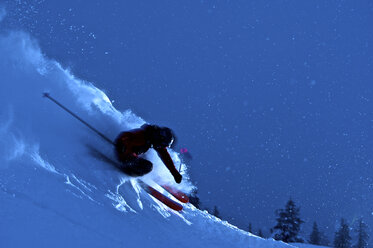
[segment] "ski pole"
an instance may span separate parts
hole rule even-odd
[[[114,142],[99,131],[93,127],[88,123],[82,119],[77,115],[71,111],[66,107],[60,103],[55,99],[52,97],[51,97],[49,93],[43,93],[43,97],[45,97],[49,99],[60,107],[67,112],[84,124],[93,131],[109,143],[115,146],[115,144]]]

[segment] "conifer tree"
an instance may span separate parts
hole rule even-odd
[[[216,216],[216,217],[221,219],[219,210],[218,210],[217,206],[214,206],[213,215]]]
[[[197,190],[193,190],[192,194],[189,197],[189,202],[195,206],[196,208],[200,209],[200,200],[198,195],[198,191]]]
[[[248,232],[252,233],[252,225],[253,224],[249,223],[248,230]]]
[[[258,235],[256,235],[262,238],[264,238],[264,236],[262,230],[263,229],[259,229],[258,231]]]
[[[318,227],[317,223],[315,222],[314,222],[312,231],[309,238],[309,243],[312,244],[325,246],[329,246],[330,244],[329,240],[328,239],[325,235]]]
[[[362,221],[364,220],[360,219],[358,225],[357,229],[356,227],[357,238],[357,242],[354,246],[354,248],[367,248],[368,246],[369,234],[368,236],[367,229],[367,225]]]
[[[351,239],[349,231],[349,227],[344,218],[341,219],[341,224],[339,229],[335,234],[334,243],[334,247],[337,248],[351,248]]]
[[[313,228],[311,233],[310,235],[309,242],[310,244],[319,245],[321,244],[321,235],[316,222],[313,223]]]
[[[276,226],[272,229],[275,231],[274,238],[277,240],[281,240],[288,243],[291,242],[304,242],[302,238],[299,237],[300,227],[304,221],[300,219],[300,208],[296,207],[295,203],[290,199],[287,203],[284,209],[279,209],[276,211],[277,219],[276,217],[277,222]]]

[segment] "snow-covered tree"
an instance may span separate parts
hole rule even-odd
[[[310,244],[319,245],[321,244],[321,235],[316,222],[313,223],[313,228],[311,233],[310,235],[309,242]]]
[[[301,224],[305,222],[300,218],[300,208],[296,207],[295,202],[290,199],[287,203],[284,209],[279,209],[276,211],[277,219],[276,217],[277,225],[273,228],[274,232],[273,237],[277,240],[281,240],[285,242],[304,242],[302,238],[299,235]]]
[[[334,243],[334,247],[337,248],[351,248],[351,239],[349,227],[344,218],[341,219],[341,224],[339,229],[335,234]]]
[[[355,245],[354,244],[354,248],[367,248],[368,246],[369,234],[368,236],[367,230],[367,226],[363,220],[361,219],[360,218],[358,225],[358,226],[355,231],[356,231],[357,235],[357,241]]]

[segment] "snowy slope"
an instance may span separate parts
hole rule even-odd
[[[170,247],[174,246],[181,247],[292,247],[286,244],[271,240],[265,240],[252,235],[197,209],[188,204],[181,215],[167,209],[141,190],[135,180],[127,177],[95,156],[95,149],[112,157],[112,147],[77,121],[46,99],[41,97],[43,91],[47,91],[113,140],[120,131],[140,126],[145,121],[128,111],[120,112],[113,107],[108,97],[101,91],[89,83],[75,78],[68,70],[64,69],[56,62],[45,58],[35,42],[27,34],[20,32],[0,35],[0,203],[0,247]],[[143,180],[154,181],[164,180],[172,183],[172,178],[153,152],[149,152],[145,155],[154,162],[154,170]],[[188,193],[193,187],[188,181],[187,168],[183,164],[185,181],[179,187]],[[180,162],[176,153],[170,151],[178,166]]]
[[[310,244],[299,243],[291,243],[291,245],[299,248],[329,248],[325,246],[312,245]]]

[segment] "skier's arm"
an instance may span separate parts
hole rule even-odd
[[[166,148],[158,148],[154,149],[156,150],[159,156],[168,169],[174,177],[176,182],[179,183],[181,182],[182,177],[175,167],[175,166]]]

